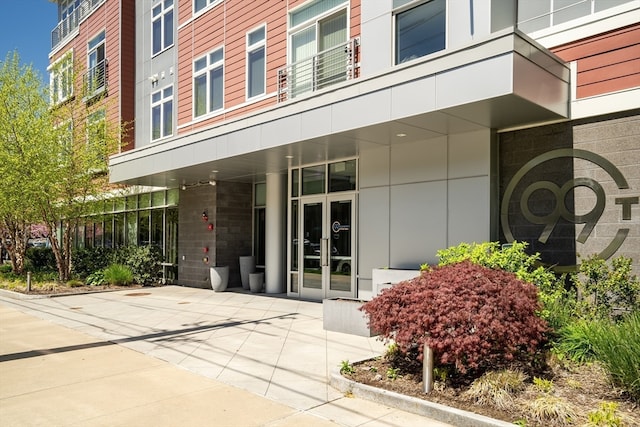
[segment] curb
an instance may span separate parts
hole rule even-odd
[[[344,377],[340,374],[339,369],[335,369],[331,372],[330,385],[344,393],[350,393],[357,397],[379,403],[408,412],[423,416],[458,427],[514,427],[513,423],[498,420],[481,415],[417,398],[355,382]]]
[[[0,289],[0,296],[18,300],[22,300],[43,299],[52,297],[52,295],[46,294],[26,294],[12,291],[4,289]]]

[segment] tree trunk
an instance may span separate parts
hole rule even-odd
[[[4,227],[2,235],[2,245],[8,253],[12,267],[13,274],[22,274],[24,270],[25,256],[29,235],[29,226],[19,222],[11,220],[5,218],[2,222]]]

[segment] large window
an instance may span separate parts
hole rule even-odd
[[[432,0],[406,10],[402,10],[396,13],[395,50],[395,62],[398,64],[424,56],[445,49],[446,19],[446,0]]]
[[[265,94],[266,90],[266,26],[263,26],[253,31],[247,33],[246,43],[247,57],[247,98],[251,98]]]
[[[196,13],[202,10],[211,5],[214,5],[219,3],[223,0],[194,0],[194,13]]]
[[[174,41],[174,4],[173,0],[163,0],[152,8],[152,53],[154,55],[173,45]]]
[[[346,2],[339,0],[317,0],[290,13],[290,63],[294,64],[291,73],[291,97],[302,93],[319,89],[346,79],[347,71],[347,56],[343,47],[348,38],[348,21],[347,16]]]
[[[60,59],[53,64],[50,70],[50,91],[52,104],[57,104],[65,101],[73,96],[73,51],[69,51],[63,55]]]
[[[87,72],[85,76],[85,84],[87,92],[90,95],[102,90],[105,88],[106,67],[105,46],[105,32],[103,31],[89,41],[88,45],[87,68]]]
[[[518,0],[518,28],[523,31],[528,33],[564,23],[579,18],[594,14],[606,9],[632,2],[634,0]]]
[[[173,85],[153,93],[151,94],[151,123],[152,141],[171,136],[173,131]]]
[[[219,48],[194,62],[194,116],[198,117],[203,115],[223,108],[224,72],[224,57],[223,48]]]

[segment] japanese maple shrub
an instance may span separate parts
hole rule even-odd
[[[431,347],[438,364],[454,366],[459,373],[464,374],[469,370],[480,371],[516,360],[529,363],[545,340],[546,322],[535,314],[540,309],[536,287],[517,278],[513,273],[491,269],[466,261],[423,271],[419,277],[403,282],[383,291],[380,295],[363,305],[362,310],[368,314],[371,327],[380,332],[382,338],[394,341],[404,353],[416,351],[421,361],[424,342]]]

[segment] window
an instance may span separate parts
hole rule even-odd
[[[59,22],[61,22],[63,26],[62,30],[64,35],[69,34],[72,30],[76,28],[78,24],[78,14],[80,6],[81,0],[61,0],[58,7],[59,9]]]
[[[204,9],[205,8],[210,5],[214,5],[221,2],[223,0],[194,0],[194,13],[196,13]]]
[[[105,46],[105,32],[103,31],[88,42],[88,49],[87,72],[85,79],[85,85],[87,90],[87,94],[92,95],[105,88],[106,67]]]
[[[348,38],[347,8],[335,10],[346,2],[339,0],[317,0],[290,13],[290,61],[293,65],[291,79],[291,96],[294,97],[303,93],[320,89],[345,80],[347,75],[347,56],[344,49],[344,45]]]
[[[53,64],[50,73],[50,94],[52,104],[58,104],[67,100],[73,96],[73,52],[71,51],[61,57],[57,62]]]
[[[173,22],[174,12],[174,4],[173,0],[163,0],[152,9],[152,53],[154,55],[173,45],[174,41],[174,26]]]
[[[151,94],[151,123],[152,141],[172,135],[173,129],[173,85],[153,93]]]
[[[557,25],[594,14],[606,9],[632,2],[634,0],[518,0],[518,28],[528,33],[543,29],[548,27]]]
[[[266,230],[266,183],[262,182],[263,183],[256,183],[254,187],[254,247],[255,261],[257,266],[264,266],[265,262],[266,246],[265,242]]]
[[[266,90],[266,27],[263,26],[247,34],[246,42],[247,44],[247,98],[251,98],[265,94]]]
[[[106,132],[105,109],[100,109],[88,115],[87,120],[87,142],[90,153],[97,163],[104,163],[108,154],[106,151]],[[96,164],[96,170],[101,170],[106,167],[106,163],[104,164]]]
[[[445,49],[445,31],[446,27],[445,0],[432,0],[409,9],[402,11],[396,14],[396,29],[395,36],[396,40],[395,53],[396,57],[394,61],[398,64],[424,56]]]
[[[219,110],[223,108],[223,97],[224,57],[223,48],[220,48],[203,57],[198,59],[194,63],[194,116],[198,117],[213,111]]]

